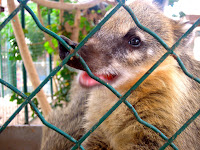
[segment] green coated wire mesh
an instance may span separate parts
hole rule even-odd
[[[186,75],[200,84],[200,79],[195,77],[187,71],[181,60],[174,51],[174,50],[179,44],[181,40],[191,33],[194,29],[196,27],[200,24],[200,19],[198,19],[186,33],[170,48],[159,36],[141,24],[140,23],[135,15],[131,9],[126,5],[124,0],[118,0],[118,3],[106,17],[86,36],[79,44],[75,49],[74,52],[69,55],[64,59],[60,65],[56,67],[36,89],[28,96],[23,93],[10,84],[1,79],[0,78],[0,83],[7,87],[18,94],[24,98],[24,102],[20,106],[4,124],[0,127],[0,134],[4,130],[20,111],[28,104],[30,104],[41,120],[43,124],[59,133],[68,139],[77,144],[71,149],[77,149],[79,146],[81,149],[85,149],[81,145],[84,140],[111,114],[118,106],[123,103],[127,105],[133,112],[138,122],[144,125],[160,135],[166,142],[160,149],[164,149],[170,145],[174,149],[178,149],[173,143],[173,142],[179,134],[187,128],[190,123],[200,115],[200,110],[195,113],[174,135],[170,138],[167,138],[162,132],[152,125],[142,120],[134,108],[126,99],[131,93],[134,90],[158,67],[169,55],[173,55],[176,59],[181,68]],[[80,56],[80,55],[76,53],[87,41],[91,36],[95,34],[108,19],[121,7],[122,7],[129,13],[136,24],[139,28],[153,36],[156,40],[160,42],[163,47],[167,50],[165,54],[147,71],[147,73],[142,76],[136,83],[136,84],[131,87],[129,91],[122,95],[111,86],[103,81],[97,78],[90,70],[90,69],[85,62]],[[69,59],[74,56],[79,57],[82,64],[89,75],[91,77],[99,82],[105,86],[113,92],[120,100],[100,119],[98,123],[97,123],[78,141],[69,135],[46,121],[42,115],[34,104],[31,100],[50,79],[69,61]],[[20,4],[9,16],[0,26],[0,30],[18,13],[21,8],[25,8],[30,14],[39,28],[43,31],[47,33],[52,36],[63,44],[65,48],[71,51],[72,48],[68,45],[67,45],[65,41],[56,34],[42,26],[36,16],[33,12],[26,4],[29,0],[18,0]]]

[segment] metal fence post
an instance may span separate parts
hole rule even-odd
[[[2,56],[1,43],[1,32],[0,34],[0,60],[1,74],[1,79],[3,79],[3,65],[2,62],[3,64],[2,60]],[[4,86],[5,85],[1,84],[1,96],[4,97]]]
[[[27,73],[25,69],[24,63],[22,63],[23,77],[23,89],[24,93],[27,93],[28,89],[27,91]],[[21,10],[21,24],[23,29],[25,29],[25,14],[24,7],[22,7]],[[29,124],[28,109],[28,105],[26,105],[24,109],[26,110],[24,110],[25,112],[25,123],[23,124]]]
[[[49,54],[49,71],[52,72],[52,56],[53,55]],[[50,81],[50,85],[51,97],[53,100],[53,81],[51,77]],[[48,25],[51,25],[51,9],[48,9]]]

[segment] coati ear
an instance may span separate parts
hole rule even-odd
[[[157,8],[161,10],[162,11],[164,11],[164,7],[168,4],[168,1],[166,0],[152,0],[153,4],[157,6]]]
[[[69,53],[69,52],[59,41],[59,55],[62,61]],[[78,44],[72,41],[66,37],[62,35],[59,36],[70,46],[74,49]]]
[[[191,26],[192,25],[188,23],[190,22],[184,22],[172,20],[172,27],[174,35],[174,42],[176,42]],[[182,40],[180,44],[180,48],[181,46],[182,48],[188,46],[186,47],[190,46],[193,46],[194,39],[195,35],[195,31],[191,32],[188,36],[183,39]]]

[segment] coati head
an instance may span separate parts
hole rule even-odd
[[[166,51],[156,39],[147,33],[137,27],[130,15],[124,8],[120,8],[88,41],[78,52],[78,53],[85,61],[93,73],[100,78],[114,86],[114,87],[137,76],[141,72],[150,68],[152,64],[160,58]],[[128,5],[133,11],[142,25],[148,28],[157,34],[167,43],[169,47],[173,45],[178,38],[184,33],[183,26],[182,24],[176,21],[170,19],[163,15],[161,11],[154,5],[144,1],[137,0]],[[86,87],[93,87],[99,84],[89,77],[86,72],[81,72],[79,79],[80,84]],[[79,60],[74,58],[67,63],[68,65],[77,69],[84,70]],[[68,54],[67,50],[60,43],[59,48],[60,59],[64,59]],[[77,44],[65,37],[61,36],[68,44],[74,48]]]

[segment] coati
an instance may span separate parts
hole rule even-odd
[[[124,8],[120,8],[87,42],[78,52],[78,53],[86,62],[92,72],[97,76],[112,86],[122,95],[128,91],[166,51],[157,40],[147,33],[137,27],[129,14]],[[138,88],[135,89],[127,99],[136,110],[140,117],[145,121],[155,126],[169,138],[199,109],[199,84],[188,77],[182,71],[174,57],[170,55],[161,64]],[[119,99],[109,90],[104,86],[89,77],[85,71],[78,58],[73,57],[67,64],[72,67],[81,70],[76,78],[73,82],[73,86],[71,90],[71,101],[68,107],[55,111],[49,116],[48,121],[61,129],[76,139],[78,139],[92,127]],[[132,111],[123,103],[82,143],[83,147],[87,150],[152,150],[159,149],[165,142],[158,134],[138,122]],[[158,35],[171,47],[182,35],[185,31],[185,24],[168,18],[160,12],[156,6],[143,0],[136,0],[128,5],[133,11],[142,25],[150,29]],[[200,123],[198,117],[187,129],[180,134],[174,142],[179,149],[184,150],[196,150],[200,149],[200,135],[199,131]],[[57,133],[45,127],[42,142],[42,150],[69,150],[74,144]],[[188,35],[175,50],[182,60],[189,72],[198,77],[199,69],[198,62],[193,59],[190,44],[192,44],[192,35]],[[61,60],[65,58],[69,52],[60,44],[59,52]],[[63,36],[61,37],[71,46],[75,48],[77,44]],[[169,145],[166,149],[172,149]]]

